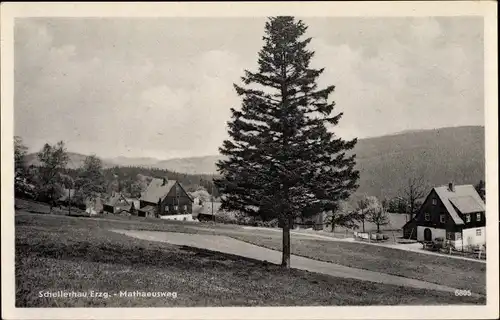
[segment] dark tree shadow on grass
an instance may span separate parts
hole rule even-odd
[[[102,237],[92,240],[92,235],[79,235],[75,233],[73,237],[63,234],[43,234],[43,237],[24,237],[16,240],[16,253],[17,257],[28,256],[34,256],[62,260],[79,261],[116,264],[131,266],[144,266],[166,268],[216,268],[222,267],[226,268],[230,265],[244,265],[267,266],[265,262],[230,254],[186,246],[178,246],[167,244],[150,242],[145,240],[132,239],[126,236],[113,234],[111,239]]]

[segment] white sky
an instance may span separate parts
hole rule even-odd
[[[216,154],[227,134],[226,127],[231,107],[240,107],[232,84],[239,81],[244,69],[256,70],[257,53],[261,48],[265,18],[169,18],[153,19],[112,18],[106,19],[52,19],[20,19],[15,23],[15,134],[21,136],[32,151],[36,151],[46,142],[65,141],[70,151],[107,157],[121,156],[169,158]],[[344,138],[378,136],[399,131],[465,125],[484,125],[483,18],[452,17],[444,18],[307,18],[302,20],[309,26],[308,35],[314,38],[309,48],[316,51],[312,66],[327,68],[319,82],[337,86],[331,97],[337,104],[336,111],[345,112],[335,132]]]

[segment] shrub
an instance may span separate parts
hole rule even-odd
[[[231,212],[221,211],[216,214],[215,219],[216,222],[227,224],[238,224],[238,220],[235,215],[235,214]]]
[[[262,222],[264,227],[275,228],[279,226],[279,223],[278,219],[273,219],[271,220]]]

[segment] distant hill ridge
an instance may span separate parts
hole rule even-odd
[[[360,177],[358,194],[365,193],[377,196],[386,196],[391,197],[396,195],[409,177],[421,174],[429,185],[446,185],[450,180],[458,184],[474,184],[485,177],[485,147],[484,126],[464,126],[438,129],[409,131],[378,137],[359,139],[354,151],[357,156],[357,167],[360,172]],[[118,157],[110,159],[103,159],[104,167],[121,166],[136,166],[153,167],[182,173],[197,174],[216,173],[215,163],[224,157],[220,155],[160,160],[152,158],[136,158]],[[70,153],[70,162],[68,167],[72,168],[81,166],[86,156],[76,153]],[[36,154],[29,154],[28,163],[37,163]]]

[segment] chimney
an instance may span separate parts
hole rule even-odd
[[[163,178],[163,181],[162,186],[165,186],[168,180],[169,179]]]
[[[450,182],[448,186],[449,187],[449,191],[452,192],[456,191],[454,190],[454,186],[453,182]]]

